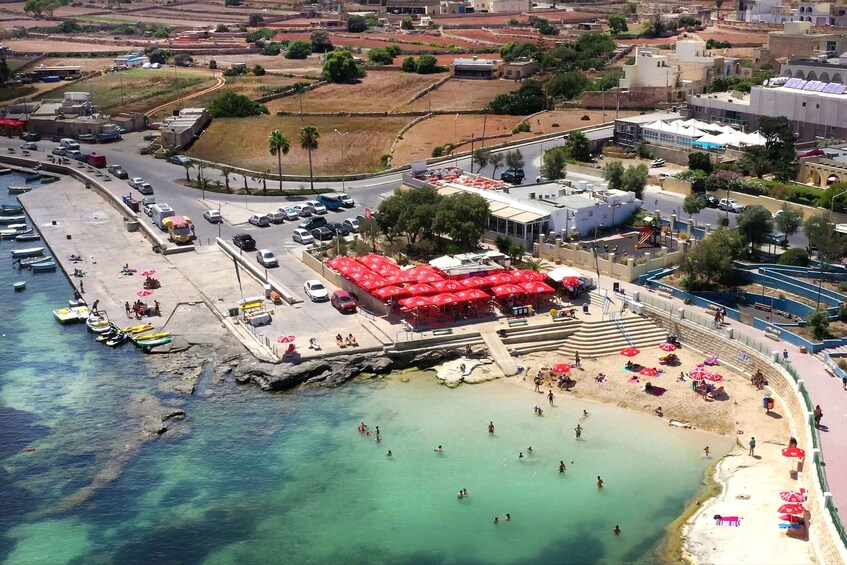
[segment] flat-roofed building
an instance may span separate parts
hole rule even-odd
[[[456,58],[451,66],[451,74],[457,78],[482,79],[493,79],[498,77],[501,61],[496,59],[480,59],[475,56],[472,58]]]

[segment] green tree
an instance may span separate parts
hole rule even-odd
[[[751,253],[754,251],[755,247],[764,243],[766,237],[770,235],[773,231],[773,220],[772,215],[768,210],[761,206],[757,205],[752,205],[746,207],[737,219],[738,231],[745,244],[749,244]]]
[[[491,150],[482,148],[474,151],[473,156],[474,162],[478,165],[477,174],[485,167],[490,163],[491,155]]]
[[[782,253],[777,260],[777,263],[781,265],[802,266],[808,266],[810,263],[810,258],[808,252],[802,248],[792,248]]]
[[[830,322],[828,313],[824,310],[818,309],[808,315],[807,323],[813,338],[820,341],[829,337],[828,327]]]
[[[364,71],[356,62],[350,52],[345,50],[338,50],[330,52],[326,56],[326,60],[323,67],[323,76],[332,83],[349,82],[364,76]]]
[[[157,28],[153,34],[154,38],[159,39],[163,39],[169,37],[169,31],[165,28]]]
[[[696,194],[688,194],[683,201],[683,209],[689,216],[691,218],[698,213],[704,208],[705,204],[703,200]]]
[[[350,33],[360,33],[366,31],[368,28],[368,24],[365,18],[361,16],[357,15],[349,15],[347,22],[347,31]]]
[[[503,165],[504,156],[503,154],[498,152],[499,153],[492,153],[489,162],[493,167],[492,173],[492,177],[496,178],[496,172],[499,167]]]
[[[432,55],[424,54],[419,57],[416,67],[416,72],[419,74],[431,74],[437,72],[438,68],[437,59]]]
[[[477,248],[480,240],[487,226],[490,211],[488,201],[480,195],[466,192],[461,192],[444,198],[438,208],[434,222],[435,231],[449,236],[460,251],[470,251]]]
[[[266,74],[266,71],[264,67],[258,64],[253,67],[252,71],[253,75],[258,76],[262,76]]]
[[[271,132],[268,139],[268,148],[271,155],[277,156],[278,162],[279,190],[282,191],[282,184],[281,161],[282,156],[288,154],[290,149],[290,141],[283,135],[281,131],[277,129]]]
[[[261,25],[264,21],[263,15],[256,13],[250,15],[248,21],[249,26],[254,27]]]
[[[688,154],[688,167],[692,170],[702,170],[706,175],[710,175],[713,171],[713,165],[710,157],[708,154],[700,152],[692,152]]]
[[[194,162],[193,160],[189,160],[187,161],[182,161],[181,164],[185,169],[187,182],[188,181],[189,183],[191,179],[190,180],[189,170],[195,167]]]
[[[414,57],[410,56],[403,60],[401,67],[401,71],[408,73],[415,73],[417,69],[417,63]]]
[[[209,111],[212,117],[216,118],[237,117],[244,117],[269,113],[267,108],[245,96],[234,92],[227,92],[217,96],[209,107]]]
[[[312,45],[309,41],[297,40],[290,43],[285,53],[285,58],[290,59],[307,59],[312,53]]]
[[[558,147],[544,152],[542,173],[547,180],[557,180],[565,177],[567,163],[566,162],[567,157],[563,148]]]
[[[390,237],[403,236],[407,238],[409,245],[415,245],[421,237],[432,237],[436,214],[444,197],[434,190],[426,186],[409,190],[396,190],[394,194],[384,200],[379,207],[379,213],[376,217],[381,230],[385,235]]]
[[[525,161],[521,151],[518,149],[514,149],[516,150],[508,151],[505,155],[505,162],[508,169],[515,170],[522,169],[525,165]]]
[[[781,182],[787,182],[795,179],[799,169],[795,148],[797,138],[794,128],[785,116],[776,117],[762,117],[759,122],[759,132],[766,140],[765,145],[775,178]]]
[[[777,230],[789,236],[791,236],[798,232],[802,224],[804,215],[802,211],[790,207],[787,202],[782,205],[780,210],[774,218],[774,224]]]
[[[393,58],[391,54],[387,48],[373,48],[368,53],[368,59],[372,62],[381,65],[389,65],[393,63]]]
[[[556,97],[560,96],[570,100],[578,96],[592,83],[583,71],[569,71],[556,75],[547,85],[547,94]]]
[[[312,49],[312,52],[320,52],[325,53],[333,48],[330,38],[329,33],[326,29],[315,29],[310,35],[310,41]]]
[[[517,59],[524,58],[535,60],[541,60],[541,52],[538,45],[534,43],[516,42],[511,42],[500,48],[499,53],[500,57],[506,62],[511,62]]]
[[[590,160],[590,155],[591,151],[590,147],[590,143],[586,135],[580,131],[573,131],[569,136],[564,146],[567,154],[570,158],[579,161],[586,162]]]
[[[225,180],[225,185],[227,193],[231,192],[229,176],[233,174],[235,168],[225,165],[220,167],[221,173]]]
[[[761,178],[766,174],[772,170],[772,163],[766,148],[762,146],[753,146],[746,149],[740,161],[741,166],[749,170],[756,177]]]
[[[409,30],[413,29],[413,21],[411,17],[412,16],[404,16],[401,21],[401,27],[402,29]]]
[[[11,71],[9,67],[5,57],[0,57],[0,83],[5,83],[9,79],[11,75]]]
[[[803,230],[808,240],[810,246],[817,248],[818,257],[822,263],[831,263],[836,262],[847,254],[847,239],[844,235],[834,231],[830,222],[828,211],[823,211],[818,214],[806,218],[803,223]]]
[[[643,191],[645,187],[649,171],[648,167],[644,164],[627,167],[623,177],[623,184],[624,190],[635,193],[636,198],[641,199],[643,195]]]
[[[734,263],[742,254],[744,247],[744,243],[736,230],[724,229],[719,229],[703,239],[683,256],[679,267],[681,272],[686,278],[683,285],[692,291],[698,288],[712,288],[714,284],[732,285],[735,267]]]
[[[312,151],[318,149],[319,144],[318,142],[320,135],[317,129],[313,126],[309,125],[302,128],[299,133],[300,147],[308,152],[310,183],[311,190],[314,192],[313,166],[312,161]]]
[[[620,14],[613,14],[608,17],[608,23],[610,32],[615,35],[622,33],[628,32],[628,27],[626,17]]]
[[[717,19],[720,20],[720,11],[725,1],[726,0],[715,0],[715,5],[717,12]]]
[[[625,171],[624,165],[619,161],[609,161],[604,167],[604,177],[608,184],[609,188],[617,190],[623,190],[623,179]]]

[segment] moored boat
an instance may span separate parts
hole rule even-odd
[[[8,189],[9,194],[22,194],[31,191],[33,187],[27,186],[9,186]]]
[[[20,291],[24,290],[26,286],[26,282],[24,281],[13,282],[13,287],[15,291]]]
[[[69,308],[61,308],[59,309],[53,310],[53,314],[56,319],[62,324],[71,323],[75,323],[80,321],[77,313],[73,311]]]
[[[34,257],[43,255],[45,247],[37,247],[21,249],[12,250],[11,253],[14,258],[23,258]]]
[[[114,336],[107,341],[106,340],[106,345],[113,347],[116,347],[123,344],[128,340],[128,336],[123,332],[119,332]]]
[[[3,175],[12,173],[12,169],[8,168],[0,168],[0,175]]]
[[[38,272],[55,271],[57,267],[57,263],[51,259],[46,261],[33,263],[29,266],[33,272]]]
[[[26,229],[25,224],[23,229],[17,228],[0,230],[0,239],[15,239],[21,235],[28,235],[33,233],[33,229]],[[20,226],[22,224],[16,224],[16,226]]]
[[[24,175],[24,181],[27,182],[32,182],[37,181],[41,179],[43,175],[39,172],[35,172],[33,173],[29,173]]]
[[[59,179],[58,177],[46,175],[40,179],[42,185],[43,184],[47,184],[58,181]]]
[[[72,299],[68,301],[68,303],[69,307],[84,306],[88,305],[87,304],[84,298],[80,298],[78,299]]]
[[[86,320],[86,324],[89,330],[95,333],[100,334],[106,332],[112,327],[107,315],[104,311],[91,312]]]
[[[20,269],[24,268],[29,266],[34,263],[43,262],[52,259],[52,256],[36,256],[18,259],[16,261]]]
[[[37,241],[41,239],[41,236],[38,234],[32,233],[32,230],[26,230],[28,231],[14,237],[15,241],[20,242],[24,242]]]
[[[25,223],[27,217],[23,215],[7,215],[5,216],[0,216],[0,224],[16,224]]]
[[[2,204],[0,207],[0,215],[4,216],[9,215],[19,215],[23,213],[23,207],[19,205],[9,204]]]
[[[69,309],[76,314],[78,321],[82,321],[87,320],[89,314],[89,310],[87,306],[76,306]]]

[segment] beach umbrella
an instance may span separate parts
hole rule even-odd
[[[708,372],[705,377],[705,379],[710,381],[713,382],[720,382],[723,380],[723,376],[719,374],[712,372]]]
[[[395,286],[384,286],[377,289],[372,293],[373,295],[384,299],[407,295],[408,293],[405,289]]]
[[[802,449],[795,446],[784,448],[782,450],[782,454],[784,457],[795,458],[805,458],[805,451]]]
[[[141,273],[142,276],[152,276],[156,274],[156,270],[152,269],[148,269],[150,270],[146,270]]]
[[[411,297],[399,300],[399,304],[404,307],[408,309],[413,309],[428,306],[432,306],[432,302],[430,297],[420,296]]]
[[[421,283],[431,283],[445,280],[444,277],[434,272],[431,273],[423,273],[419,274],[416,278],[416,282]]]
[[[145,297],[149,296],[153,294],[153,292],[154,291],[145,289],[146,290],[141,290],[136,293],[138,297]]]
[[[468,289],[476,288],[489,287],[493,285],[483,277],[473,276],[459,281],[462,286]]]
[[[779,517],[780,520],[792,523],[799,523],[803,521],[803,519],[801,516],[797,516],[789,514],[784,514]]]
[[[397,275],[400,273],[400,269],[397,265],[387,263],[380,265],[373,270],[382,276]]]
[[[372,277],[364,278],[357,283],[365,290],[372,291],[390,284],[383,278],[378,276]]]
[[[377,274],[370,270],[365,268],[360,269],[362,270],[355,270],[345,274],[346,277],[352,280],[357,282],[369,279],[380,278]]]
[[[805,502],[806,498],[804,494],[799,492],[793,491],[783,491],[779,493],[779,495],[781,500],[788,503],[801,503]]]
[[[517,285],[511,284],[505,284],[498,286],[496,286],[491,289],[495,296],[499,298],[508,296],[524,294],[528,292],[521,287]]]
[[[555,289],[545,283],[536,281],[532,281],[528,282],[524,282],[519,284],[520,287],[524,289],[529,293],[534,294],[544,294],[555,293]]]
[[[485,292],[478,289],[468,289],[455,293],[461,300],[466,301],[485,300],[490,299],[490,295]]]
[[[504,272],[500,272],[485,277],[485,280],[492,284],[497,286],[509,284],[515,282],[513,277],[509,274]]]
[[[462,290],[465,288],[457,281],[447,280],[440,280],[432,283],[432,287],[441,292],[450,292],[450,293]]]
[[[567,374],[571,371],[572,367],[569,363],[560,363],[552,366],[552,372],[555,373]]]
[[[564,287],[573,288],[580,286],[581,282],[580,278],[573,276],[565,277],[560,281]]]
[[[515,282],[543,282],[547,277],[547,275],[538,271],[530,270],[516,270],[510,273]]]
[[[277,338],[277,342],[280,343],[291,343],[295,340],[295,336],[291,335],[287,335],[289,336],[280,336]]]
[[[777,512],[781,514],[801,515],[805,512],[805,508],[802,504],[794,503],[789,504],[784,504],[777,509]]]
[[[653,377],[658,376],[659,372],[656,368],[643,367],[639,372],[639,374],[645,376],[649,377]]]
[[[340,271],[342,267],[351,263],[356,263],[352,258],[345,256],[341,256],[327,261],[327,265],[332,269]]]
[[[444,306],[462,301],[457,295],[450,293],[442,293],[432,297],[431,296],[432,304],[436,306]]]
[[[431,285],[427,284],[414,284],[405,288],[410,295],[415,296],[434,294],[437,292]]]
[[[712,373],[700,365],[688,373],[691,378],[696,381],[701,381],[706,379],[707,375]]]
[[[676,351],[676,347],[673,343],[665,342],[665,343],[660,344],[659,349],[666,352],[672,352]]]
[[[621,355],[629,357],[633,357],[639,354],[640,352],[641,351],[633,347],[629,347],[624,349],[620,352],[620,356]]]
[[[365,266],[354,261],[350,261],[339,266],[339,271],[346,276],[350,277],[356,273],[368,273],[372,271]]]

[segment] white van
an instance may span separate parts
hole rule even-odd
[[[68,138],[63,138],[59,140],[60,146],[68,150],[79,150],[80,146],[75,140]]]

